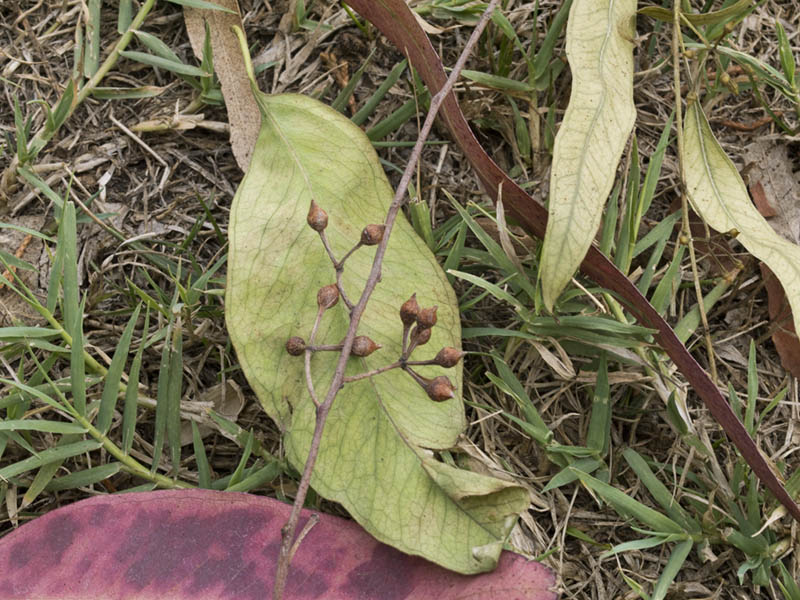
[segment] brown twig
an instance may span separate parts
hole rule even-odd
[[[282,600],[289,569],[290,553],[300,513],[306,498],[311,476],[319,450],[323,430],[334,399],[343,385],[345,369],[360,321],[370,297],[380,278],[383,259],[387,248],[391,232],[425,142],[431,130],[436,115],[443,101],[450,93],[475,45],[500,0],[491,0],[474,29],[444,86],[431,100],[428,113],[386,216],[384,233],[381,241],[378,245],[370,273],[358,303],[353,308],[350,315],[350,324],[332,382],[324,400],[317,408],[315,427],[309,451],[290,516],[282,531],[282,540],[273,591],[273,600]]]

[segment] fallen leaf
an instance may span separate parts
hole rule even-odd
[[[246,171],[257,139],[260,114],[251,90],[238,40],[232,30],[233,25],[243,29],[237,0],[213,0],[217,4],[234,12],[217,11],[184,7],[184,17],[188,35],[194,52],[198,58],[202,58],[205,35],[205,21],[209,24],[214,69],[220,82],[230,125],[230,142],[235,159],[242,171]]]
[[[549,212],[541,259],[540,274],[544,304],[550,311],[561,292],[568,283],[584,258],[598,229],[605,203],[614,181],[618,164],[635,121],[636,112],[633,100],[633,19],[636,9],[636,0],[576,0],[571,7],[566,34],[566,49],[572,75],[572,86],[569,104],[555,140],[550,181]]]
[[[782,366],[795,377],[800,378],[800,340],[794,327],[791,310],[780,282],[764,263],[760,263],[760,267],[768,297],[768,311],[771,323],[775,330],[772,336],[772,340],[780,357]]]
[[[280,530],[292,507],[272,499],[231,492],[185,490],[98,496],[70,504],[29,522],[0,540],[0,596],[5,600],[31,600],[49,598],[64,600],[149,600],[156,598],[203,600],[261,600],[271,597],[276,559],[281,539]],[[501,598],[505,600],[556,600],[554,575],[546,566],[506,552],[493,573],[475,577],[454,574],[417,557],[407,556],[374,540],[354,523],[324,513],[311,528],[292,561],[285,600],[316,598],[343,600],[362,598],[459,600],[466,598]],[[305,509],[300,517],[302,527],[313,514]]]
[[[317,101],[300,95],[258,96],[264,119],[250,167],[237,192],[231,211],[226,314],[228,329],[244,371],[267,413],[284,429],[287,458],[300,471],[307,458],[317,413],[308,393],[302,358],[288,355],[284,346],[290,336],[307,337],[316,318],[318,289],[335,281],[335,271],[316,233],[305,222],[312,197],[330,217],[325,232],[334,255],[340,258],[355,244],[366,224],[383,222],[393,194],[376,154],[362,131],[340,113]],[[525,489],[466,471],[453,473],[443,464],[441,469],[460,482],[469,482],[471,494],[467,501],[433,477],[429,449],[450,449],[466,426],[461,395],[436,404],[406,372],[398,369],[346,384],[339,393],[328,418],[310,485],[323,496],[338,502],[375,537],[411,554],[419,555],[464,574],[492,570],[501,551],[503,538],[529,503]],[[359,334],[368,336],[383,348],[365,358],[351,358],[345,374],[354,375],[392,363],[400,356],[402,327],[398,308],[415,292],[421,307],[438,305],[438,320],[429,342],[412,356],[416,359],[432,358],[443,346],[461,348],[460,321],[456,296],[431,251],[401,214],[396,223],[383,262],[382,277],[360,322]],[[363,246],[347,260],[341,281],[347,296],[355,301],[363,291],[376,249]],[[349,325],[348,309],[341,300],[322,319],[316,343],[335,344],[344,338]],[[326,393],[340,355],[334,352],[317,352],[311,359],[312,380],[319,396]],[[425,377],[447,374],[461,390],[461,364],[453,369],[419,367]]]
[[[684,125],[684,155],[683,159],[688,197],[694,208],[711,227],[720,232],[736,231],[736,239],[753,255],[764,262],[777,277],[786,291],[789,303],[793,310],[795,330],[800,329],[800,246],[790,242],[776,233],[759,213],[751,201],[741,176],[714,136],[698,101],[688,103]]]

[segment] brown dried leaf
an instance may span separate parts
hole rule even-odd
[[[234,11],[234,14],[216,10],[204,10],[184,7],[184,15],[187,31],[195,55],[201,59],[205,37],[205,20],[209,25],[214,68],[219,79],[228,114],[230,126],[230,139],[234,157],[242,171],[246,171],[258,136],[261,118],[246,72],[238,41],[232,30],[234,24],[244,31],[237,0],[215,0],[216,4]]]
[[[794,327],[791,311],[783,289],[780,283],[767,266],[762,263],[760,265],[762,276],[768,296],[768,310],[770,319],[775,330],[772,335],[772,340],[780,357],[782,366],[795,377],[800,377],[800,341]]]
[[[800,243],[800,205],[797,201],[800,196],[800,187],[792,172],[792,165],[786,145],[771,140],[754,142],[746,150],[746,158],[751,165],[749,191],[756,207],[776,232],[795,243]],[[792,313],[782,285],[767,266],[763,262],[760,266],[768,296],[768,310],[773,329],[772,340],[779,355],[784,368],[795,377],[800,377],[800,341],[795,330]]]

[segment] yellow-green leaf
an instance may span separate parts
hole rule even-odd
[[[549,216],[542,253],[541,275],[544,303],[551,310],[559,294],[567,284],[588,250],[599,226],[604,204],[613,184],[618,163],[635,120],[635,109],[633,101],[633,47],[635,0],[574,0],[568,21],[566,49],[572,75],[572,89],[568,107],[555,141],[549,199]]]
[[[317,234],[305,223],[312,197],[329,216],[326,234],[334,255],[340,258],[354,245],[366,224],[383,222],[393,194],[372,146],[361,130],[336,111],[312,99],[298,95],[256,96],[263,116],[260,134],[247,172],[237,192],[231,212],[226,313],[228,328],[244,372],[266,411],[285,432],[286,455],[294,467],[301,471],[308,454],[315,423],[315,409],[306,387],[302,357],[289,356],[283,346],[290,336],[307,337],[315,320],[317,289],[335,281],[335,272]],[[465,424],[461,396],[435,404],[407,373],[397,369],[346,384],[336,398],[328,418],[311,483],[316,492],[345,506],[352,516],[375,537],[408,553],[420,555],[457,572],[472,573],[494,569],[505,538],[518,513],[528,506],[527,492],[518,486],[437,463],[429,450],[453,447]],[[383,347],[366,358],[350,358],[346,373],[351,376],[396,361],[401,352],[400,305],[415,292],[421,306],[438,305],[438,322],[428,343],[413,354],[414,359],[432,358],[442,346],[460,347],[460,323],[456,296],[430,250],[401,214],[390,237],[380,280],[358,329]],[[357,300],[363,289],[374,257],[375,247],[362,247],[347,260],[341,281],[349,299]],[[349,314],[342,300],[323,316],[316,343],[333,345],[343,339],[349,324]],[[311,374],[318,395],[324,398],[340,355],[335,352],[316,352],[311,359]],[[419,367],[426,377],[445,374],[461,389],[461,365],[453,369]]]
[[[709,226],[720,232],[738,231],[736,239],[752,254],[766,264],[780,280],[793,312],[795,329],[800,332],[800,247],[777,234],[752,204],[744,183],[736,168],[715,138],[698,101],[689,101],[684,124],[684,150],[683,163],[688,197],[693,207]]]

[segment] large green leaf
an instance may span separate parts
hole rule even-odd
[[[618,163],[634,123],[636,114],[633,98],[633,23],[636,6],[636,0],[575,0],[571,8],[566,35],[566,49],[572,75],[572,86],[569,104],[555,141],[549,193],[549,217],[543,246],[540,274],[545,305],[551,310],[559,294],[567,284],[585,256],[598,229],[604,205],[613,184]]]
[[[697,99],[688,103],[684,125],[684,154],[683,161],[688,197],[693,207],[709,226],[720,232],[738,232],[736,239],[752,254],[765,263],[780,280],[792,309],[795,330],[800,332],[800,247],[777,234],[752,203],[741,176],[714,136]]]
[[[307,457],[315,421],[315,409],[306,388],[302,358],[289,356],[283,346],[290,336],[308,337],[317,309],[316,290],[335,281],[335,273],[316,232],[307,227],[306,217],[312,197],[330,216],[326,234],[335,255],[340,258],[358,239],[365,224],[383,222],[393,193],[365,134],[339,113],[314,100],[299,95],[256,96],[262,113],[262,129],[248,170],[232,206],[226,311],[229,331],[244,370],[266,411],[284,429],[288,460],[300,470]],[[345,385],[337,396],[327,422],[311,485],[321,494],[343,504],[355,519],[376,537],[408,553],[417,554],[464,574],[493,569],[515,515],[529,505],[526,491],[518,486],[451,467],[435,460],[431,450],[453,447],[465,424],[461,397],[435,404],[407,374],[397,369]],[[413,354],[415,359],[431,358],[443,346],[460,347],[460,323],[455,295],[433,255],[401,215],[395,225],[383,264],[382,279],[373,294],[358,330],[384,347],[367,358],[351,358],[346,372],[351,376],[393,362],[400,355],[402,326],[397,310],[415,292],[421,306],[439,305],[438,320],[430,342]],[[347,260],[342,287],[354,302],[361,293],[374,256],[374,249],[364,247]],[[316,342],[332,344],[343,339],[349,323],[346,306],[341,302],[325,313]],[[310,359],[316,393],[325,396],[339,353],[318,351]],[[460,390],[461,366],[446,372]],[[420,372],[428,376],[444,374],[441,368],[421,367]]]

